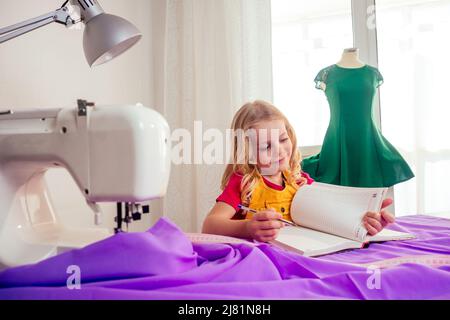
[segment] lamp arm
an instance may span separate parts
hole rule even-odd
[[[38,17],[27,20],[4,28],[0,28],[0,43],[2,43],[34,30],[54,22],[60,23],[65,25],[74,24],[76,21],[73,20],[68,12],[68,8],[66,6],[55,11],[42,15]]]

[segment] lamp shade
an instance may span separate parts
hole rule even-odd
[[[100,65],[120,55],[139,41],[142,36],[138,29],[130,22],[120,17],[110,14],[102,13],[87,21],[84,32],[83,43],[85,55],[88,63],[91,67]]]

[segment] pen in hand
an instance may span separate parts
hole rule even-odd
[[[254,213],[257,213],[257,211],[253,209],[246,207],[240,204],[239,203],[238,208],[242,210],[247,211]],[[277,220],[289,225],[294,226],[298,226],[293,222],[289,221],[285,219],[279,218]]]

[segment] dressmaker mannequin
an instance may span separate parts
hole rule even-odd
[[[343,52],[341,58],[341,60],[337,63],[336,64],[338,67],[350,69],[354,69],[363,67],[367,64],[360,60],[359,55],[359,49],[357,48],[346,48]],[[321,88],[324,92],[326,89],[326,85],[323,81],[320,85]]]
[[[346,48],[348,49],[344,49],[341,59],[337,64],[339,67],[346,68],[359,68],[365,66],[366,64],[360,60],[359,55],[359,49],[357,48]]]
[[[359,58],[359,53],[357,48],[344,49],[341,60],[337,63],[324,68],[318,73],[314,80],[317,89],[323,89],[330,108],[330,123],[325,136],[320,153],[304,159],[302,163],[302,169],[318,182],[351,187],[390,187],[413,178],[414,174],[406,161],[390,142],[383,136],[378,127],[374,122],[373,113],[375,98],[379,87],[383,82],[383,77],[377,68],[364,63]]]

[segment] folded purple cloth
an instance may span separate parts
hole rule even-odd
[[[450,255],[450,220],[421,216],[400,217],[391,228],[415,234],[417,239],[371,244],[367,249],[351,250],[316,258],[305,257],[264,244],[249,246],[245,244],[192,244],[183,232],[175,225],[165,218],[160,219],[149,231],[141,233],[122,233],[78,250],[69,251],[36,264],[8,269],[0,273],[0,299],[169,299],[174,300],[213,299],[411,299],[450,299],[450,266],[444,265],[437,267],[414,263],[407,263],[385,269],[374,270],[356,264],[369,263],[399,257],[419,255]],[[79,269],[81,282],[79,290],[67,286],[70,266],[75,266]]]

